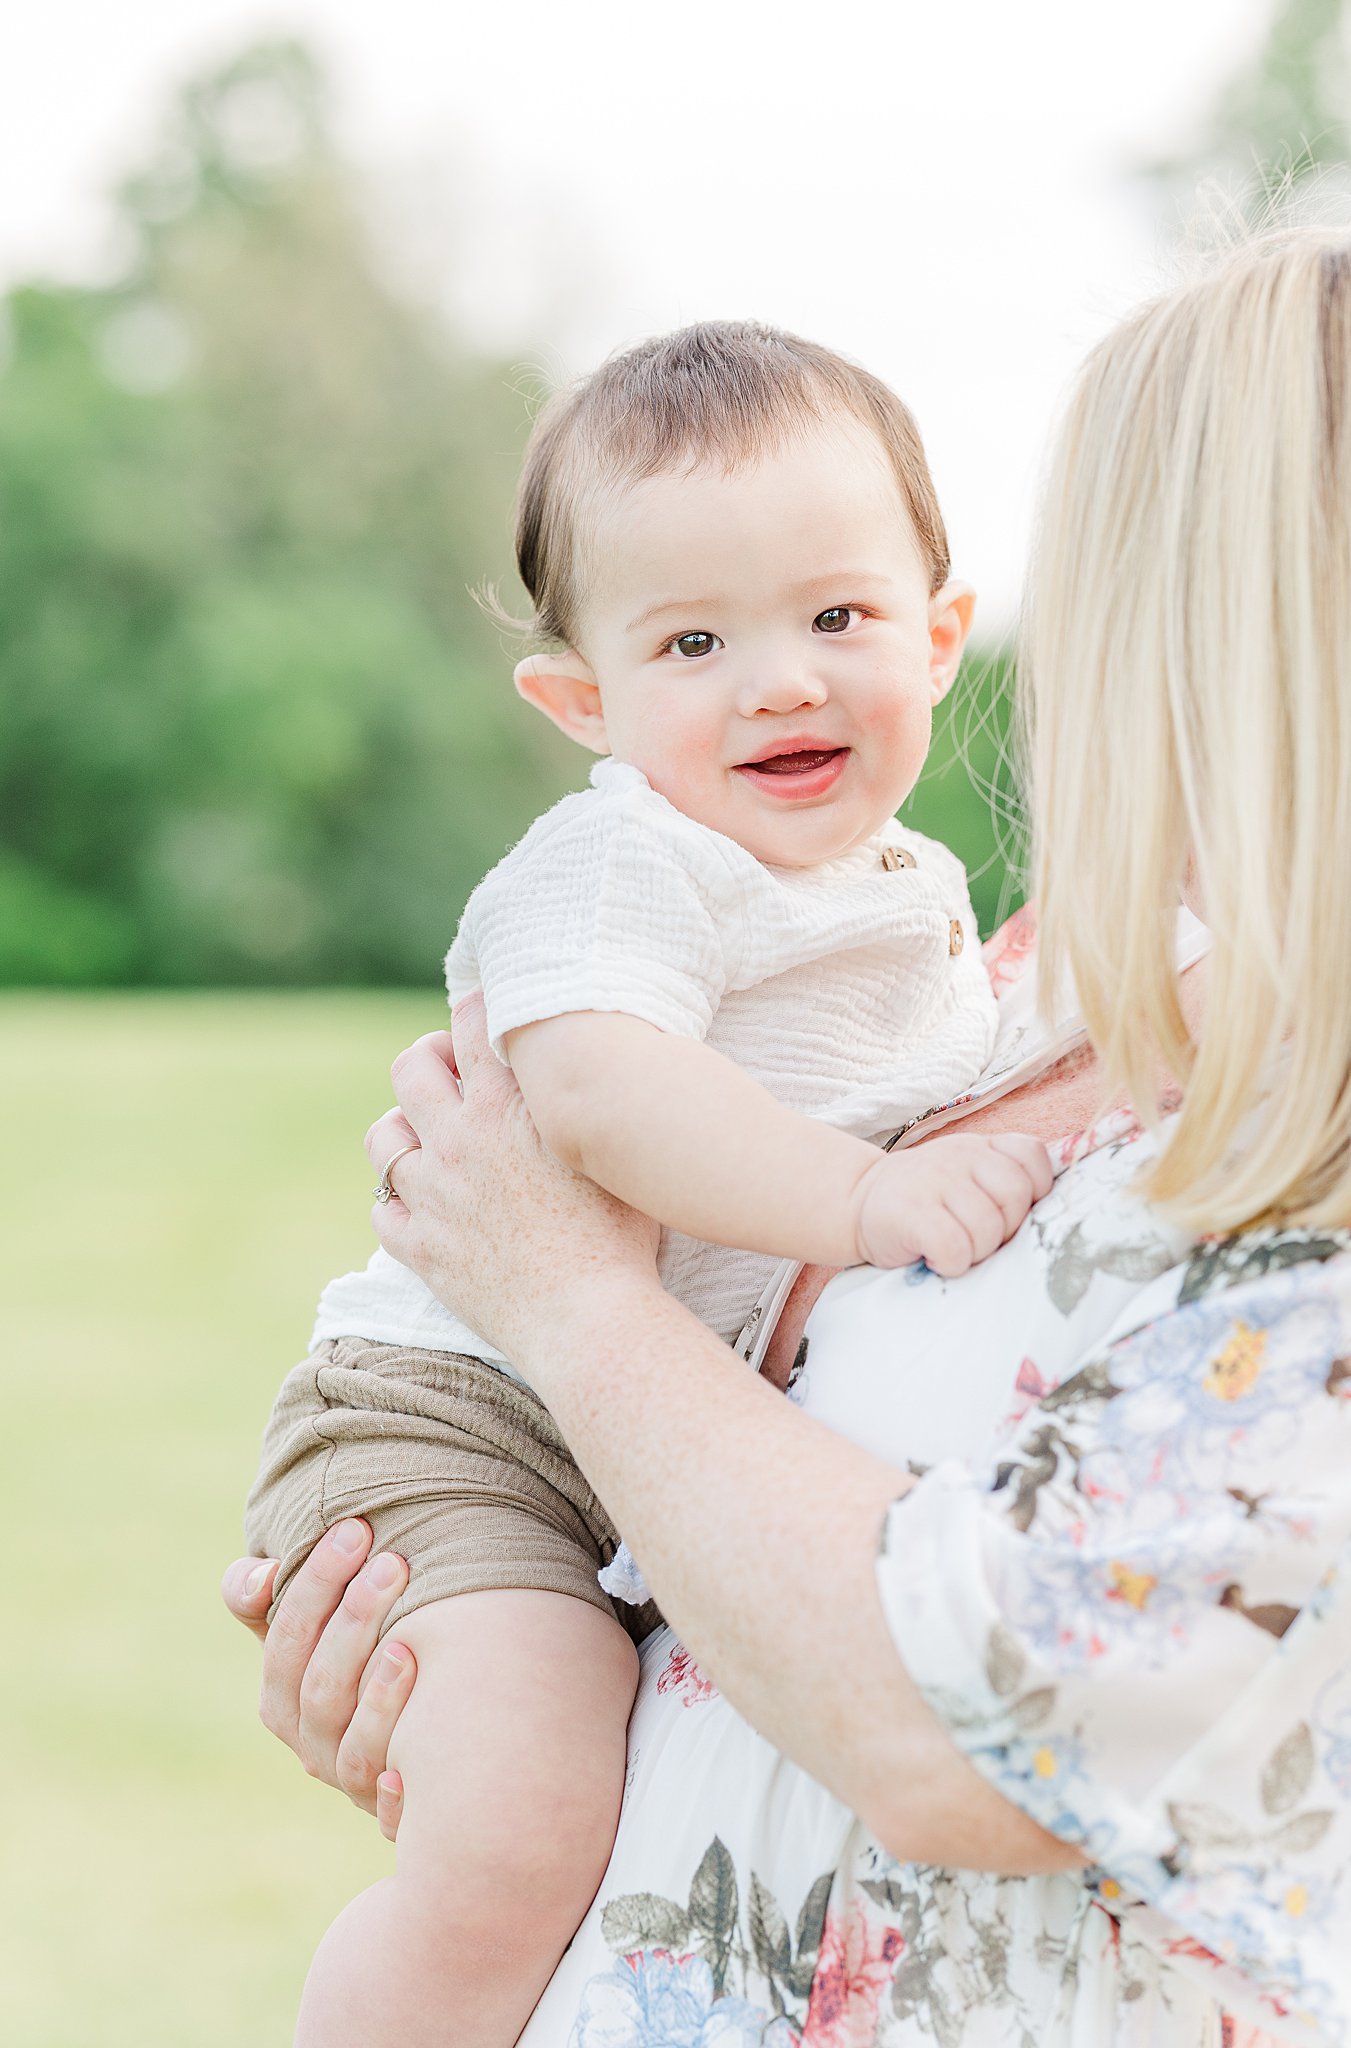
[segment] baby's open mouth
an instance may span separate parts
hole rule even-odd
[[[764,774],[785,774],[804,773],[821,767],[843,752],[843,748],[809,751],[805,750],[775,755],[744,765]]]
[[[797,748],[739,764],[734,772],[758,789],[775,797],[809,799],[824,795],[834,786],[845,766],[850,750],[844,747],[832,748]]]

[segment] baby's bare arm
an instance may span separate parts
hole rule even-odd
[[[943,1275],[956,1275],[997,1248],[1051,1183],[1044,1150],[1031,1139],[958,1137],[936,1140],[921,1153],[884,1157],[872,1145],[788,1109],[742,1069],[702,1043],[674,1036],[626,1015],[587,1012],[546,1020],[508,1035],[508,1048],[518,1083],[542,1136],[555,1155],[657,1222],[705,1240],[826,1265],[900,1265],[923,1256]]]
[[[624,1201],[668,1227],[708,1241],[838,1266],[860,1259],[856,1219],[862,1183],[880,1159],[874,1146],[787,1109],[736,1064],[702,1043],[676,1036],[627,1015],[586,1012],[546,1020],[507,1034],[513,1071],[536,1124],[550,1151]]]

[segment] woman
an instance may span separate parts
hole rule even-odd
[[[660,2043],[1213,2043],[1255,2026],[1291,2039],[1344,2039],[1351,2017],[1346,1921],[1351,1832],[1351,941],[1351,241],[1312,232],[1260,244],[1125,324],[1089,359],[1061,441],[1034,576],[1023,672],[1031,697],[1042,988],[1076,987],[1093,1057],[1063,1057],[1073,1026],[1035,1024],[1022,982],[1009,994],[997,1070],[968,1114],[1061,1140],[1058,1183],[1012,1242],[961,1281],[859,1270],[832,1282],[813,1309],[793,1400],[782,1401],[656,1287],[650,1228],[546,1156],[470,1010],[455,1017],[456,1086],[446,1034],[422,1041],[395,1064],[399,1105],[367,1137],[377,1167],[411,1142],[380,1236],[523,1368],[625,1533],[675,1630],[652,1639],[630,1736],[631,1784],[607,1881],[524,2039],[587,2048]],[[393,1559],[357,1577],[367,1539],[358,1528],[321,1544],[269,1639],[264,1715],[318,1769],[369,1801],[412,1663],[388,1645],[354,1714],[355,1680],[401,1578]],[[1176,903],[1203,904],[1214,942],[1204,965],[1178,976],[1199,945]],[[230,1579],[236,1612],[266,1610],[267,1571],[250,1593]],[[790,1302],[774,1359],[800,1359]]]

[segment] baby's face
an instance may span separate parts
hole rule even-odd
[[[762,861],[792,868],[843,854],[883,824],[912,789],[929,748],[932,710],[954,673],[970,604],[954,624],[949,590],[933,600],[913,529],[884,451],[861,426],[833,421],[748,468],[652,478],[620,489],[604,505],[591,538],[592,579],[580,624],[581,650],[599,688],[605,741],[613,755],[640,768],[654,787],[682,812],[732,838]]]

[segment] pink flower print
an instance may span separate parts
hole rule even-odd
[[[1030,1357],[1024,1357],[1021,1361],[1015,1383],[1014,1400],[1001,1426],[1007,1428],[1019,1423],[1033,1406],[1060,1385],[1057,1379],[1045,1379],[1036,1364]]]
[[[984,944],[982,955],[994,994],[998,997],[1019,980],[1035,950],[1036,936],[1035,911],[1031,905],[1025,905],[1007,920]]]
[[[1248,2022],[1240,2020],[1228,2014],[1221,2014],[1221,2048],[1279,2048],[1275,2038]]]
[[[682,1645],[676,1644],[672,1649],[668,1660],[657,1681],[658,1694],[678,1696],[686,1708],[702,1705],[718,1696],[716,1688],[703,1676],[688,1650]]]
[[[879,2007],[905,1943],[899,1927],[872,1923],[862,1902],[857,1900],[847,1913],[827,1915],[800,2048],[870,2048],[875,2039]]]

